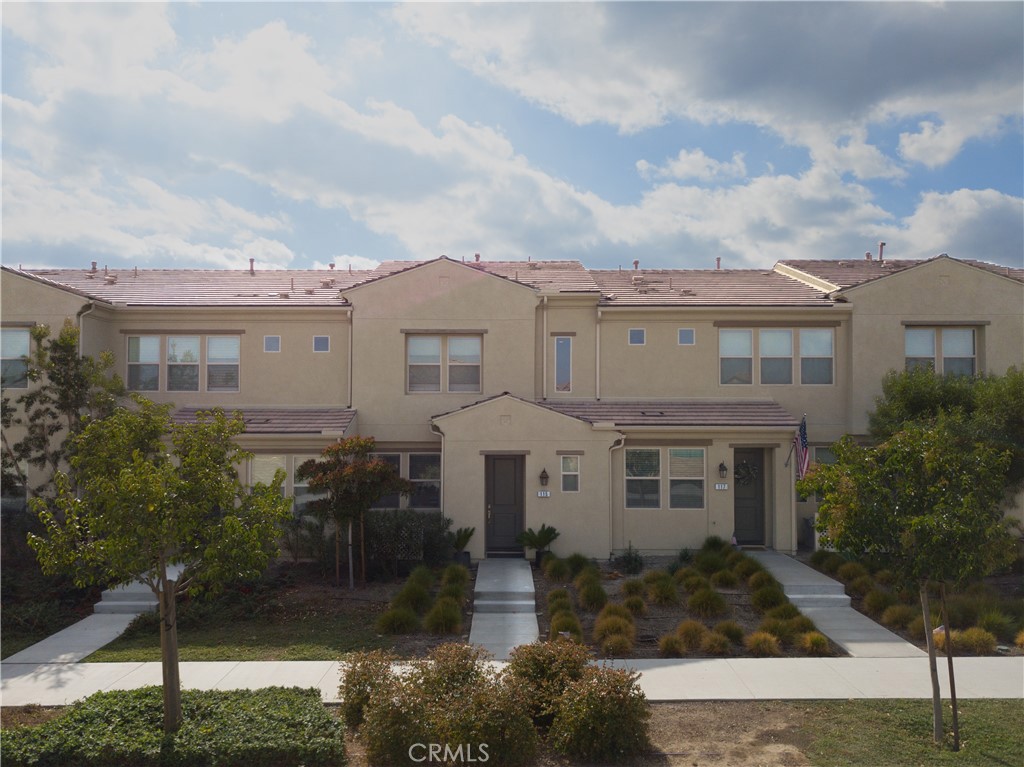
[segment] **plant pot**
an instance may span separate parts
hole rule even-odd
[[[542,566],[543,559],[548,552],[541,550],[537,550],[535,553],[535,560],[534,564],[536,569],[540,570]]]
[[[455,562],[467,568],[469,568],[471,564],[471,560],[470,553],[464,550],[460,550],[455,553]]]

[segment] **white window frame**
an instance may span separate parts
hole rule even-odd
[[[3,389],[28,389],[28,366],[27,359],[31,353],[31,334],[28,328],[4,327],[1,336],[16,335],[20,338],[15,342],[20,349],[24,347],[25,353],[21,354],[3,356],[0,366],[7,367],[8,363],[15,362],[19,363],[19,369],[23,367],[25,372],[19,374],[15,380],[18,385],[13,385],[9,383],[4,384]],[[0,351],[4,351],[0,345]],[[9,340],[8,344],[13,343]]]
[[[418,506],[414,504],[413,500],[416,494],[416,489],[409,496],[409,507],[415,509],[433,510],[437,509],[441,509],[443,505],[442,498],[443,489],[442,484],[442,457],[440,453],[424,452],[410,452],[408,455],[408,480],[415,486],[422,484],[436,484],[438,489],[438,506]],[[437,457],[438,461],[438,478],[413,478],[412,473],[413,458],[417,456],[430,456]]]
[[[581,489],[581,455],[561,455],[560,458],[561,480],[560,485],[562,493],[578,493]],[[565,487],[567,478],[574,478],[576,486],[574,489]],[[567,460],[570,461],[570,470],[567,470],[566,465]],[[575,462],[575,469],[571,471],[571,462]]]
[[[237,393],[241,391],[241,367],[240,363],[241,353],[241,339],[240,335],[224,334],[212,334],[205,336],[205,349],[206,353],[205,368],[206,375],[205,390],[210,393]],[[232,362],[221,361],[211,362],[210,347],[211,342],[220,339],[233,339],[237,346],[237,355]],[[212,366],[228,367],[233,365],[236,369],[236,383],[235,388],[211,388],[210,379],[210,370]]]
[[[683,446],[679,447],[669,447],[668,452],[668,472],[669,486],[668,490],[669,508],[690,511],[703,510],[707,508],[707,450],[703,447]],[[701,472],[699,476],[673,475],[672,470],[672,454],[673,450],[690,451],[696,451],[701,453]],[[701,492],[701,506],[680,506],[673,503],[672,489],[673,481],[700,482]]]
[[[759,366],[758,377],[760,385],[793,385],[794,334],[792,329],[784,328],[758,328],[758,354]],[[789,359],[789,376],[787,381],[764,381],[764,363],[766,359],[774,360]],[[789,355],[770,355],[765,353],[763,339],[766,334],[788,334],[789,342]]]
[[[835,331],[830,328],[801,328],[798,333],[799,345],[800,375],[800,386],[835,386]],[[804,334],[817,333],[828,333],[831,354],[827,356],[805,354]],[[805,381],[803,361],[805,360],[829,360],[829,380],[825,382]]]
[[[331,349],[331,340],[329,335],[313,335],[312,348],[313,353],[329,353]],[[321,339],[326,340],[327,344],[327,349],[317,349],[317,341]]]
[[[930,368],[934,371],[938,372],[939,347],[938,328],[934,327],[922,327],[915,326],[904,328],[904,369],[908,371],[922,367],[928,367],[926,360],[931,360]],[[908,338],[911,333],[921,334],[922,333],[929,333],[931,336],[932,353],[930,357],[919,355],[910,356],[908,353],[907,344]],[[910,360],[914,360],[913,364]]]
[[[754,378],[754,359],[753,330],[745,328],[719,328],[719,385],[726,386],[748,386],[753,384]],[[722,354],[722,338],[723,334],[733,334],[746,333],[749,340],[750,354],[741,356],[731,355],[726,356]],[[723,380],[722,362],[725,360],[749,360],[750,381],[731,382]]]
[[[660,448],[652,448],[639,447],[635,448],[627,448],[624,452],[624,508],[640,510],[662,509],[661,496],[661,481],[662,473],[661,469],[662,461]],[[657,457],[657,476],[630,476],[629,471],[629,454],[635,452],[647,452],[654,453]],[[629,490],[630,482],[653,481],[657,485],[656,503],[652,505],[632,506],[629,501],[630,495]]]
[[[406,335],[405,354],[405,385],[407,394],[480,394],[483,390],[483,336],[478,333],[463,333],[454,332],[441,334],[428,334],[410,333]],[[410,357],[411,347],[415,340],[433,339],[437,341],[438,355],[437,362],[412,362]],[[478,349],[478,362],[466,363],[452,360],[451,341],[458,339],[474,340]],[[412,389],[411,372],[414,367],[437,368],[437,388],[427,388]],[[477,367],[477,389],[453,389],[451,370],[455,368],[470,368]]]
[[[965,375],[973,376],[977,375],[978,363],[978,335],[976,329],[972,327],[942,327],[939,336],[939,347],[936,351],[941,355],[942,365],[942,372],[945,376],[950,374],[947,368],[947,360],[971,360],[971,372]],[[962,356],[954,356],[946,354],[946,336],[951,331],[958,331],[969,332],[971,337],[972,354],[968,357]]]
[[[695,328],[685,328],[677,328],[677,345],[682,346],[693,346],[696,342]],[[684,343],[683,336],[684,331],[685,332],[689,333],[690,340],[685,342]]]
[[[161,382],[162,336],[149,334],[145,335],[138,334],[126,336],[126,374],[125,383],[128,391],[142,392],[155,391],[161,391]],[[131,388],[132,367],[153,367],[157,367],[156,388]],[[139,352],[141,357],[142,347],[142,339],[157,339],[156,362],[139,360],[132,362],[131,357],[132,339],[139,339]]]
[[[444,383],[442,362],[445,352],[443,336],[437,335],[423,335],[418,334],[406,336],[406,364],[405,368],[406,384],[406,392],[410,394],[432,394],[442,392]],[[411,362],[411,348],[414,341],[437,340],[437,362]],[[419,368],[437,368],[437,383],[436,388],[413,388],[411,372],[414,367]],[[422,387],[423,383],[416,385]]]
[[[483,366],[482,362],[483,350],[482,336],[473,334],[450,334],[443,337],[443,356],[446,362],[444,373],[447,392],[457,394],[474,393],[478,394],[482,392],[482,378]],[[452,360],[452,340],[474,340],[477,345],[477,363],[466,363]],[[473,368],[477,368],[477,387],[473,389],[464,388],[453,389],[452,377],[451,372],[453,368]]]
[[[572,336],[564,335],[554,337],[554,391],[558,393],[570,393],[573,391],[572,386],[572,345]],[[568,382],[564,387],[560,386],[559,379],[559,360],[561,347],[559,342],[565,342],[565,347],[568,357],[567,362]]]
[[[328,496],[328,491],[314,492],[309,491],[308,481],[301,482],[297,480],[296,475],[298,467],[309,459],[320,460],[322,456],[319,454],[295,454],[291,456],[291,470],[288,477],[291,481],[291,496],[293,500],[293,513],[305,515],[305,505],[301,509],[299,505],[298,493],[300,488],[304,488],[306,492],[302,503],[305,504],[313,500]]]
[[[166,375],[166,390],[178,392],[198,392],[201,388],[201,374],[202,366],[201,362],[203,344],[201,335],[167,335],[164,342],[165,350],[163,357],[167,368]],[[172,342],[178,340],[196,340],[197,357],[194,362],[171,361],[170,357],[172,353]],[[172,388],[172,371],[173,367],[190,367],[195,368],[195,388]]]
[[[281,349],[281,335],[265,335],[263,338],[263,349],[264,353],[280,353]],[[268,348],[271,342],[271,339],[275,339],[277,348]]]
[[[633,346],[646,346],[646,328],[629,328],[627,336],[628,340],[628,345]],[[633,333],[640,333],[640,341],[634,341]]]

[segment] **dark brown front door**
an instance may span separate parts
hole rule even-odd
[[[486,504],[486,548],[488,552],[496,552],[522,550],[516,539],[523,530],[523,484],[525,458],[521,455],[489,455],[484,457],[486,462],[485,488]]]
[[[738,449],[734,450],[734,467],[733,471],[734,491],[734,532],[738,545],[763,545],[765,540],[764,457],[763,449]]]

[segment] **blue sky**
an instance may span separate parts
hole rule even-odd
[[[534,4],[233,3],[3,4],[3,262],[11,265],[84,267],[94,260],[112,267],[246,268],[252,256],[262,268],[369,267],[383,260],[432,258],[577,259],[592,267],[714,267],[766,267],[784,258],[859,258],[885,240],[890,258],[925,258],[941,253],[1020,266],[1024,260],[1024,7],[1020,3],[676,3]]]

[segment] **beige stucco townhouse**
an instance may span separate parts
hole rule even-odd
[[[293,479],[295,467],[331,441],[358,433],[375,437],[378,451],[417,487],[408,499],[385,499],[384,504],[443,511],[457,526],[474,526],[471,555],[516,554],[518,532],[547,523],[562,532],[554,550],[603,558],[632,546],[647,553],[673,553],[713,534],[790,553],[808,539],[805,523],[814,506],[794,493],[793,436],[804,417],[813,458],[828,461],[828,445],[846,433],[862,435],[885,372],[926,363],[943,373],[1000,373],[1024,363],[1024,271],[943,256],[923,261],[783,261],[770,270],[592,270],[575,261],[525,262],[452,261],[387,262],[369,271],[159,270],[36,270],[2,269],[3,382],[8,397],[27,385],[21,361],[33,323],[58,327],[68,317],[81,327],[83,354],[111,350],[130,389],[175,406],[175,418],[186,422],[200,409],[216,406],[243,411],[247,430],[241,441],[255,456],[246,470],[253,482],[283,468],[300,510],[307,490]]]

